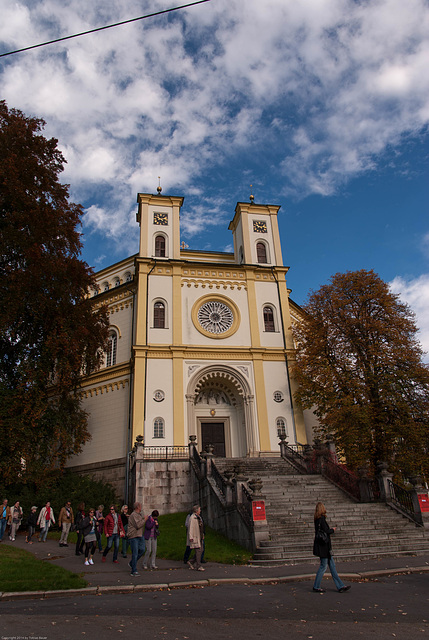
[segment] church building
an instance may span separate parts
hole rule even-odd
[[[290,298],[286,282],[288,267],[284,266],[278,224],[279,206],[238,201],[229,226],[234,245],[234,253],[190,250],[180,239],[180,213],[184,198],[162,195],[160,188],[157,194],[139,193],[137,219],[140,231],[139,253],[97,272],[98,289],[93,292],[94,307],[107,303],[110,315],[109,345],[103,368],[82,380],[82,403],[89,416],[90,439],[80,455],[69,460],[68,467],[112,481],[121,496],[126,482],[128,456],[138,436],[143,436],[144,447],[159,447],[160,456],[166,447],[187,447],[190,436],[196,436],[199,451],[211,444],[218,457],[252,457],[279,454],[279,436],[285,433],[288,444],[311,442],[312,414],[302,411],[293,398],[295,386],[292,368],[294,349],[291,327],[301,310]]]

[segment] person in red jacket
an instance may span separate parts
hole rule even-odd
[[[120,516],[116,511],[115,505],[110,505],[109,514],[105,517],[104,524],[104,532],[107,539],[107,544],[103,553],[102,562],[106,562],[106,557],[112,545],[114,546],[113,555],[113,562],[118,563],[117,559],[118,555],[120,539],[125,536],[124,528]]]

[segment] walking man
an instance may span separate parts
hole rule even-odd
[[[145,540],[143,534],[144,529],[147,518],[142,515],[142,506],[140,502],[135,502],[133,507],[134,509],[128,520],[128,540],[131,548],[132,556],[130,563],[131,571],[131,576],[137,576],[141,575],[137,571],[137,565],[138,561],[143,555],[145,551]]]
[[[125,536],[125,533],[121,519],[119,515],[116,511],[115,505],[111,505],[109,512],[104,521],[104,530],[107,540],[107,544],[103,553],[102,562],[106,562],[106,557],[112,545],[114,546],[113,555],[113,562],[118,563],[117,559],[119,550],[120,538]]]
[[[70,501],[67,501],[64,507],[61,509],[59,517],[59,526],[61,527],[62,531],[61,537],[59,543],[59,547],[68,547],[67,541],[71,526],[74,522],[74,517],[73,512]]]

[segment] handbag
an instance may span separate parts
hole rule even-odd
[[[316,533],[315,538],[316,542],[320,544],[327,544],[329,541],[329,537],[327,533],[319,527]]]

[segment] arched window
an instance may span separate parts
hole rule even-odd
[[[117,346],[117,335],[115,331],[110,331],[108,339],[108,343],[106,355],[106,367],[112,366],[116,364]]]
[[[166,243],[165,236],[161,235],[157,235],[155,239],[155,257],[165,257],[166,253]]]
[[[128,272],[125,274],[125,278],[126,282],[131,282],[132,280],[132,274],[129,272]]]
[[[109,289],[109,284],[108,282],[104,282],[102,286],[103,290],[104,291],[108,291]]]
[[[260,263],[264,263],[266,264],[268,262],[267,257],[267,248],[264,242],[259,242],[256,244],[257,258],[257,262]]]
[[[157,301],[154,305],[153,324],[154,328],[166,328],[165,315],[165,306],[163,302]]]
[[[119,278],[115,278],[114,282],[114,286],[116,287],[120,286],[121,283]]]
[[[274,332],[275,330],[274,317],[274,313],[272,307],[266,305],[263,309],[264,327],[264,331],[267,332]]]
[[[282,435],[287,436],[286,427],[286,422],[284,418],[277,418],[276,422],[277,434],[278,438]]]
[[[157,417],[154,421],[154,433],[153,437],[156,438],[164,438],[165,436],[165,428],[164,430],[165,425],[164,421],[161,417]]]

